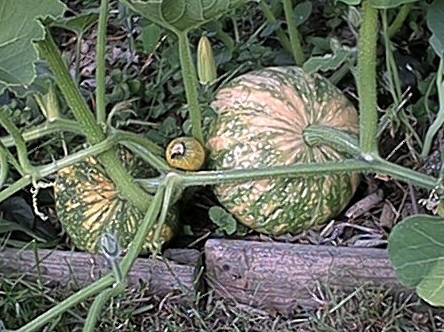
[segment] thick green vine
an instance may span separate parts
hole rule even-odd
[[[359,44],[358,67],[358,74],[357,81],[359,97],[360,119],[360,146],[363,154],[370,159],[378,156],[377,126],[378,122],[376,86],[376,50],[378,31],[378,10],[373,7],[370,0],[364,0],[362,4],[362,24],[360,32]]]
[[[190,112],[190,116],[192,125],[192,131],[193,137],[203,144],[204,143],[201,120],[201,111],[199,103],[198,86],[198,80],[197,80],[195,67],[193,61],[187,34],[187,32],[178,33],[179,51],[183,81],[187,100]]]
[[[42,57],[47,60],[54,73],[55,78],[64,97],[68,105],[72,110],[89,143],[93,145],[100,143],[105,139],[105,134],[95,120],[84,99],[83,99],[72,78],[49,31],[47,31],[46,39],[38,43],[38,48]],[[124,168],[118,159],[114,150],[109,150],[98,156],[99,160],[105,168],[108,174],[121,193],[123,195],[137,207],[142,210],[146,210],[149,206],[152,197],[135,184],[132,178]]]

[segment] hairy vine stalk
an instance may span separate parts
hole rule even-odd
[[[6,115],[1,109],[0,112],[0,123],[9,133],[13,139],[15,143],[17,151],[19,164],[21,169],[27,174],[33,177],[38,177],[38,172],[28,159],[28,151],[24,140],[20,133],[19,129],[15,125]]]
[[[82,96],[73,79],[70,75],[65,63],[48,29],[45,39],[37,44],[39,52],[43,58],[47,60],[53,72],[61,92],[74,115],[89,143],[92,145],[102,142],[106,137],[104,131],[96,122],[91,111]],[[148,194],[135,184],[132,177],[126,171],[118,158],[115,149],[103,152],[98,158],[112,180],[123,196],[125,197],[137,207],[144,211],[148,208],[151,198]],[[98,59],[102,62],[106,59]],[[99,33],[105,33],[104,30]]]
[[[183,82],[189,109],[192,126],[192,131],[193,137],[203,144],[204,142],[202,130],[201,111],[199,103],[198,88],[198,81],[189,43],[187,31],[178,33],[179,51],[182,73]]]
[[[106,64],[105,60],[106,54],[106,35],[108,19],[109,4],[108,0],[101,0],[100,9],[98,31],[98,35],[96,51],[96,62],[97,66],[96,71],[96,81],[97,85],[96,90],[96,120],[99,125],[104,126],[106,119],[106,107],[105,92],[106,86],[105,82]]]
[[[378,33],[378,10],[374,8],[369,0],[364,0],[362,4],[362,23],[360,31],[359,40],[358,71],[357,83],[358,87],[360,112],[360,147],[363,153],[369,158],[378,157],[377,127],[378,121],[376,91],[376,49]]]
[[[82,129],[76,121],[65,119],[59,118],[55,120],[50,122],[47,121],[33,128],[21,132],[22,139],[26,142],[33,141],[58,132],[70,132],[75,133],[81,135],[83,134]],[[6,147],[11,147],[16,145],[13,137],[11,135],[0,138],[0,142]]]
[[[25,173],[21,176],[23,177],[1,191],[0,192],[0,202],[1,202],[20,190],[31,184],[33,180],[37,181],[46,177],[56,172],[60,169],[82,161],[89,156],[96,156],[105,152],[113,148],[117,144],[118,136],[112,136],[93,146],[72,154],[49,164],[35,167],[35,174],[33,178],[30,174]]]
[[[282,28],[283,27],[278,27],[275,32],[277,37],[278,37],[280,43],[284,50],[289,53],[293,53],[292,49],[293,49],[292,43],[290,41]],[[261,0],[259,4],[260,7],[265,17],[270,25],[273,25],[277,23],[277,20],[273,12],[269,7],[269,3],[268,5],[264,0]]]
[[[283,6],[286,20],[288,27],[288,33],[290,37],[290,41],[292,52],[293,57],[296,65],[301,66],[304,62],[305,58],[301,42],[295,21],[294,13],[291,0],[283,0]]]

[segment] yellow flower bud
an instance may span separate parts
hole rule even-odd
[[[210,41],[206,36],[202,36],[199,41],[198,45],[197,54],[197,69],[199,80],[202,85],[206,85],[211,83],[217,79],[217,72],[216,65]]]

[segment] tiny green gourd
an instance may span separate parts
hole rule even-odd
[[[244,74],[234,79],[226,86],[219,90],[214,101],[211,105],[218,115],[210,131],[206,146],[209,152],[208,167],[215,170],[252,169],[305,163],[344,160],[347,156],[328,145],[310,146],[304,142],[303,135],[304,129],[312,124],[323,125],[343,131],[357,138],[359,125],[357,111],[340,90],[320,75],[311,75],[304,72],[301,68],[291,66],[287,67],[269,67]],[[339,174],[322,174],[289,178],[273,178],[216,185],[214,191],[221,204],[244,225],[263,233],[277,235],[288,233],[297,234],[312,227],[329,221],[343,210],[354,194],[360,181],[357,173],[345,173]]]
[[[178,137],[180,138],[173,139],[168,145],[165,152],[165,156],[168,164],[172,167],[178,169],[186,171],[195,171],[200,169],[204,164],[206,155],[205,150],[203,146],[199,141],[192,137]]]

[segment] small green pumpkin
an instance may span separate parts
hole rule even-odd
[[[87,252],[96,253],[100,251],[100,237],[106,232],[116,235],[122,248],[126,248],[133,239],[136,232],[145,215],[144,211],[139,210],[122,197],[113,183],[107,176],[104,169],[95,158],[89,157],[84,161],[62,169],[58,173],[54,189],[57,214],[63,227],[69,236],[73,244],[79,249]],[[120,159],[130,174],[136,177],[151,177],[155,175],[154,171],[139,159],[134,157],[128,152],[124,150],[119,150]],[[171,240],[176,232],[178,217],[176,209],[172,206],[167,216],[167,222],[163,227],[161,235],[161,242],[165,243]],[[149,234],[143,247],[144,251],[152,249],[154,228]]]
[[[186,171],[195,171],[200,169],[203,165],[205,161],[206,154],[203,146],[199,141],[192,137],[178,137],[180,138],[173,139],[168,145],[165,152],[166,156],[167,163],[172,167],[178,169]]]
[[[312,124],[329,126],[356,136],[358,132],[358,113],[342,92],[320,75],[309,75],[299,68],[291,67],[273,67],[257,70],[237,77],[218,92],[212,106],[218,115],[209,132],[206,146],[210,152],[208,163],[210,168],[218,170],[263,168],[273,166],[280,166],[314,162],[339,161],[347,157],[329,146],[309,147],[304,141],[302,136],[304,128]],[[243,224],[260,232],[277,235],[287,233],[296,234],[313,226],[327,222],[341,212],[349,202],[356,190],[359,183],[359,174],[345,174],[304,176],[296,178],[265,179],[256,181],[216,185],[214,191],[222,205]]]

